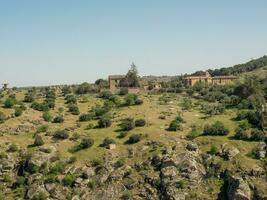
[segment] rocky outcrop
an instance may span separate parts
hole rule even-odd
[[[44,151],[40,151],[40,150],[32,154],[28,160],[27,161],[25,167],[24,167],[26,171],[30,172],[34,172],[37,168],[38,169],[45,164],[49,164],[51,158],[53,158],[56,154],[56,148],[52,146],[48,148],[50,150]]]
[[[228,180],[228,184],[227,195],[229,199],[230,200],[248,200],[252,199],[252,193],[248,183],[242,178],[241,177],[229,176]]]

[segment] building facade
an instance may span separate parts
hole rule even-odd
[[[126,78],[126,76],[124,75],[110,75],[108,79],[109,81],[109,89],[112,91],[114,91],[120,88],[121,86],[121,82],[125,80]]]
[[[206,76],[190,76],[185,78],[186,84],[190,86],[194,86],[195,84],[199,82],[207,84],[216,85],[224,85],[229,84],[234,80],[238,78],[235,76],[219,76],[211,77],[211,76],[207,71],[205,75]]]

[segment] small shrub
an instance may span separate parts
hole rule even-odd
[[[212,155],[216,155],[218,152],[218,148],[214,145],[212,145],[209,152],[208,153]]]
[[[127,136],[128,132],[126,131],[122,131],[121,133],[120,131],[118,138],[123,138]]]
[[[137,143],[142,140],[143,136],[142,134],[134,134],[130,136],[127,142],[128,144],[132,144]]]
[[[72,164],[76,162],[77,161],[77,157],[73,156],[71,156],[68,161],[69,164]]]
[[[53,136],[53,138],[58,139],[67,139],[69,136],[69,134],[67,130],[59,130],[55,132]]]
[[[123,119],[121,123],[119,125],[122,131],[127,131],[131,130],[135,128],[135,123],[133,118],[127,118]]]
[[[101,117],[98,122],[98,127],[101,128],[106,128],[111,126],[112,122],[110,118],[106,117]]]
[[[16,99],[14,98],[9,98],[11,97],[7,98],[4,102],[4,107],[7,108],[12,108],[16,103]]]
[[[17,117],[21,116],[23,112],[23,111],[20,107],[16,107],[15,110],[14,116],[15,115]]]
[[[0,123],[4,123],[6,119],[6,117],[4,113],[0,111]]]
[[[250,135],[248,131],[243,129],[239,127],[235,130],[235,133],[234,138],[240,140],[248,140],[250,137]]]
[[[143,100],[142,99],[138,99],[135,101],[135,105],[139,105],[143,104]]]
[[[188,110],[188,111],[192,109],[193,105],[193,103],[191,99],[192,98],[183,98],[182,102],[181,103],[182,109],[184,110]]]
[[[42,116],[43,118],[46,122],[50,122],[52,119],[52,117],[49,112],[44,112]]]
[[[93,146],[94,142],[94,140],[90,138],[83,138],[80,143],[80,144],[76,146],[72,149],[69,151],[74,152],[80,151],[80,150],[89,148]]]
[[[81,136],[77,133],[73,133],[70,139],[70,140],[77,141],[80,137]]]
[[[108,99],[113,95],[111,92],[112,91],[106,90],[101,92],[100,92],[98,96],[99,98]]]
[[[128,94],[129,90],[128,92],[128,88],[121,88],[119,92],[119,95],[124,95]]]
[[[80,141],[82,142],[79,144],[79,149],[86,149],[92,147],[94,143],[94,140],[90,138],[84,138]]]
[[[250,140],[255,141],[264,141],[266,137],[263,131],[256,129],[252,129],[251,131],[251,135]]]
[[[242,130],[246,130],[250,128],[251,126],[247,120],[241,120],[243,121],[239,122],[239,128],[244,129]]]
[[[143,119],[137,119],[135,122],[135,126],[138,127],[142,127],[146,125],[146,121]]]
[[[124,99],[126,107],[127,106],[131,106],[136,104],[136,101],[138,98],[136,94],[127,94]]]
[[[116,144],[115,140],[111,138],[108,137],[104,139],[101,145],[103,147],[107,147],[111,144]]]
[[[84,114],[80,115],[79,120],[79,121],[83,122],[84,121],[89,121],[93,119],[94,117],[95,116],[91,113],[87,113],[89,114]]]
[[[123,200],[129,200],[133,199],[133,196],[131,191],[127,190],[125,191],[124,191],[121,197]]]
[[[44,192],[39,192],[39,193],[34,195],[32,199],[33,200],[47,200],[48,197],[47,196]]]
[[[193,127],[192,129],[187,136],[187,139],[192,140],[201,135],[201,133],[202,133],[200,129],[196,127]]]
[[[36,131],[38,133],[42,133],[47,131],[49,127],[47,126],[49,125],[42,125],[38,127]]]
[[[3,179],[3,182],[9,183],[12,182],[12,177],[8,174],[4,174],[2,175]]]
[[[57,116],[53,119],[53,123],[63,123],[64,121],[64,117],[62,115],[58,115],[60,116]]]
[[[238,111],[237,113],[236,120],[240,120],[238,121],[246,119],[248,115],[248,112],[246,111]]]
[[[96,181],[95,180],[91,180],[89,181],[87,186],[92,189],[94,189],[96,186]]]
[[[4,159],[8,158],[8,155],[4,152],[0,152],[0,159]]]
[[[171,121],[171,122],[168,128],[169,131],[175,131],[182,130],[182,126],[180,122],[176,120],[175,120]]]
[[[68,186],[72,187],[73,186],[75,181],[77,177],[77,175],[73,174],[67,174],[63,179],[62,181],[64,186]]]
[[[77,102],[77,98],[73,95],[67,95],[65,98],[67,104],[76,104]]]
[[[41,146],[45,143],[44,142],[42,138],[40,135],[37,135],[35,138],[34,142],[34,146]]]
[[[49,110],[49,106],[46,102],[40,103],[37,102],[33,102],[31,106],[32,109],[39,111],[48,111]]]
[[[222,136],[223,135],[227,135],[229,133],[229,129],[225,128],[224,124],[222,122],[218,121],[214,123],[215,124],[209,125],[210,124],[205,125],[203,133],[205,135],[218,135]]]
[[[25,96],[23,101],[27,103],[32,103],[35,99],[35,97],[33,93],[27,93]]]
[[[119,168],[125,165],[126,161],[126,158],[123,157],[123,158],[118,159],[116,163],[115,164],[116,167]]]
[[[13,143],[9,146],[8,151],[10,152],[14,152],[18,151],[18,146],[15,144]]]
[[[84,129],[89,130],[94,128],[94,124],[90,123],[86,126],[86,128]]]
[[[74,104],[69,104],[68,107],[70,113],[74,115],[79,115],[80,113],[78,106]]]
[[[178,181],[176,183],[176,188],[183,189],[185,189],[187,185],[186,181],[182,180]]]

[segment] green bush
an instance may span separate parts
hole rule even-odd
[[[67,95],[65,98],[66,103],[69,104],[76,104],[77,102],[77,98],[73,95]]]
[[[41,136],[40,135],[36,135],[35,138],[34,142],[34,146],[41,146],[45,143],[44,142]]]
[[[127,190],[125,191],[124,191],[121,197],[121,199],[126,200],[132,200],[133,198],[132,192],[128,190]]]
[[[139,105],[143,104],[143,100],[142,99],[138,99],[135,101],[135,105]]]
[[[7,108],[12,108],[16,103],[16,99],[14,98],[9,98],[11,97],[7,98],[4,102],[4,107]]]
[[[3,152],[0,152],[0,159],[4,159],[8,158],[8,157],[7,153]]]
[[[48,111],[46,112],[44,112],[42,116],[43,118],[46,122],[50,122],[52,119],[52,117]]]
[[[188,97],[184,98],[183,99],[181,103],[181,106],[183,110],[191,110],[193,106],[193,102],[192,102],[191,98],[186,98]]]
[[[16,144],[12,143],[8,148],[9,153],[10,152],[14,152],[18,151],[18,146]]]
[[[35,99],[35,97],[33,93],[27,93],[25,96],[23,101],[27,103],[32,103]]]
[[[127,95],[126,95],[124,99],[126,107],[127,106],[131,106],[136,104],[136,99],[137,101],[138,97],[136,94],[129,94]]]
[[[16,107],[15,109],[15,113],[14,113],[16,117],[18,117],[22,115],[23,111],[20,107]]]
[[[113,95],[111,92],[112,91],[106,90],[101,92],[100,92],[98,96],[99,98],[108,99]]]
[[[122,131],[121,133],[120,131],[118,138],[123,138],[127,136],[128,132],[126,131]]]
[[[57,116],[53,119],[53,123],[63,123],[64,121],[64,117],[62,115],[58,115],[60,116]]]
[[[229,129],[225,128],[224,124],[222,122],[218,121],[217,120],[214,124],[210,125],[209,124],[205,125],[203,133],[205,135],[222,135],[220,136],[224,135],[227,135],[229,133]]]
[[[209,152],[208,153],[212,155],[216,155],[218,152],[218,148],[214,145],[212,145]]]
[[[94,114],[93,113],[89,113],[87,114],[83,114],[79,116],[79,121],[83,122],[84,121],[89,121],[93,119],[94,118]]]
[[[192,129],[186,137],[188,138],[186,139],[192,140],[201,135],[202,133],[200,129],[196,127],[193,127]]]
[[[142,134],[135,134],[131,135],[126,143],[131,144],[137,143],[142,140],[143,136]]]
[[[58,139],[67,139],[69,136],[69,134],[67,130],[60,130],[56,131],[53,135],[53,138]]]
[[[86,149],[92,147],[94,143],[94,140],[90,138],[83,138],[80,143],[79,145],[79,149]]]
[[[143,119],[139,119],[135,120],[135,126],[138,127],[142,127],[146,125],[146,121]]]
[[[42,125],[38,127],[36,131],[38,133],[42,133],[47,131],[49,127],[47,126],[49,125]]]
[[[168,128],[168,131],[175,131],[182,130],[182,126],[180,122],[175,119],[176,120],[171,121],[171,122]]]
[[[251,131],[251,135],[250,140],[255,141],[264,141],[266,137],[263,131],[256,129],[252,129]]]
[[[187,182],[184,180],[180,180],[176,182],[176,188],[183,189],[185,189],[187,185]]]
[[[77,141],[80,137],[81,136],[77,133],[73,133],[70,139],[70,140]]]
[[[31,106],[32,109],[39,111],[48,111],[49,110],[49,106],[46,102],[40,103],[37,102],[33,102]]]
[[[67,85],[63,86],[63,88],[61,90],[64,96],[66,96],[66,95],[71,93],[72,91],[72,90],[71,86],[68,86]]]
[[[106,128],[111,126],[112,122],[110,118],[108,117],[101,117],[98,122],[98,127],[101,128]]]
[[[68,105],[69,112],[73,114],[74,115],[79,115],[80,113],[78,106],[72,103]]]
[[[235,133],[234,138],[240,140],[248,140],[250,137],[250,135],[248,131],[239,127],[235,130]]]
[[[103,141],[101,145],[103,147],[107,147],[111,144],[116,144],[115,140],[111,138],[107,137],[103,140]]]
[[[62,181],[64,186],[68,186],[72,187],[73,186],[75,181],[77,177],[77,175],[73,174],[67,174],[63,179]]]
[[[116,168],[119,168],[125,165],[126,163],[126,158],[122,157],[124,158],[119,158],[115,164]]]
[[[6,119],[6,117],[4,113],[0,111],[0,123],[4,123],[4,122]]]
[[[128,88],[121,88],[119,92],[119,95],[124,95],[128,94]]]
[[[135,128],[135,123],[133,118],[127,118],[123,119],[121,123],[119,125],[122,131],[127,131],[131,130]]]
[[[242,130],[246,130],[250,128],[251,126],[247,120],[241,120],[243,121],[239,122],[239,128],[244,129]]]

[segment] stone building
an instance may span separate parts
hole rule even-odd
[[[234,76],[216,76],[212,77],[207,71],[206,74],[203,76],[190,76],[185,78],[186,84],[190,86],[194,86],[195,84],[199,82],[207,84],[216,85],[225,85],[230,83],[238,77]]]
[[[121,84],[124,80],[125,82],[126,76],[127,75],[110,75],[108,79],[109,81],[109,87],[111,91],[114,91],[120,88],[121,87],[123,86]]]

